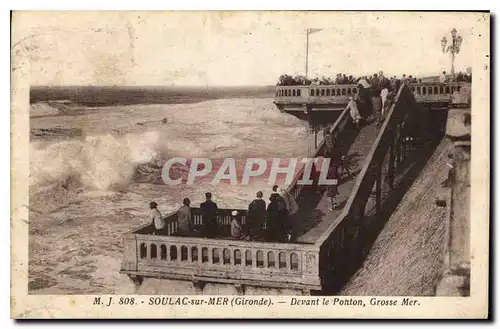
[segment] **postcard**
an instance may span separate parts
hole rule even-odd
[[[18,319],[70,318],[129,318],[152,319],[227,318],[417,318],[483,319],[488,318],[490,134],[490,12],[148,11],[16,11],[12,13],[11,67],[12,89],[11,124],[11,317]]]

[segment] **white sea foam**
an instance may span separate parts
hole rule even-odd
[[[243,158],[257,154],[272,156],[303,154],[305,129],[296,118],[279,112],[269,101],[246,99],[232,99],[211,101],[194,104],[172,105],[136,105],[126,107],[127,111],[119,107],[112,107],[87,117],[77,116],[64,119],[71,125],[85,128],[86,137],[47,144],[32,142],[30,146],[30,186],[39,187],[47,184],[58,183],[64,184],[69,179],[76,181],[89,190],[108,190],[128,184],[134,176],[136,166],[160,157],[165,158],[171,156],[198,157],[230,157]],[[129,126],[123,134],[101,133],[110,129],[110,117],[116,126]],[[139,131],[134,123],[144,121],[154,123],[144,127],[150,131]],[[160,124],[163,117],[171,117],[169,124]]]

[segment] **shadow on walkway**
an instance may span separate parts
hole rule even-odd
[[[398,205],[422,171],[431,157],[444,136],[427,144],[422,145],[420,150],[415,150],[409,154],[407,161],[407,168],[409,168],[400,179],[399,184],[389,191],[382,200],[380,217],[376,215],[374,209],[369,209],[365,210],[365,214],[368,212],[373,214],[367,215],[362,219],[364,223],[370,223],[363,230],[357,240],[359,250],[358,257],[354,257],[349,264],[351,266],[346,266],[341,275],[337,275],[328,282],[328,286],[324,285],[324,290],[319,294],[324,295],[336,295],[341,289],[362,265],[377,238]]]

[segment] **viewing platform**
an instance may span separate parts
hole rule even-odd
[[[383,217],[383,210],[401,193],[398,189],[406,174],[418,159],[419,149],[427,147],[429,139],[436,138],[432,131],[436,127],[427,123],[424,110],[417,101],[411,89],[416,86],[402,84],[399,89],[382,125],[378,126],[370,120],[359,130],[352,126],[347,108],[340,112],[332,126],[327,128],[337,150],[348,157],[355,175],[341,177],[338,189],[341,208],[331,211],[324,190],[296,183],[303,174],[303,167],[286,190],[299,204],[299,211],[291,219],[293,230],[293,239],[289,242],[234,240],[229,238],[230,212],[236,209],[220,209],[217,220],[222,233],[216,238],[177,236],[177,212],[165,216],[168,228],[166,235],[152,235],[152,224],[146,224],[124,235],[124,251],[121,272],[126,274],[140,287],[144,279],[150,278],[182,281],[192,284],[198,293],[202,294],[206,284],[233,286],[237,294],[254,294],[257,288],[273,289],[280,293],[286,291],[295,294],[330,294],[335,292],[362,261],[368,251],[366,243]],[[320,134],[313,158],[325,155],[324,134]],[[194,224],[197,228],[203,226],[203,219],[198,208],[191,208]],[[242,224],[246,224],[246,209],[237,209],[241,215]],[[452,86],[447,90],[452,93]]]
[[[349,97],[356,95],[358,91],[357,85],[303,85],[277,86],[275,94],[275,104],[280,110],[289,111],[303,111],[304,107],[314,108],[315,111],[342,111],[343,107],[348,103]],[[410,83],[408,85],[416,100],[419,103],[431,105],[447,105],[453,102],[453,97],[463,94],[470,96],[470,89],[471,84],[466,82],[452,82],[448,83]],[[467,99],[460,102],[467,102]]]

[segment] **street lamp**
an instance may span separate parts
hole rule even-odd
[[[445,53],[449,52],[451,55],[451,72],[453,80],[454,80],[455,76],[454,69],[454,65],[455,57],[460,51],[462,41],[462,37],[461,36],[457,36],[457,31],[454,27],[451,31],[452,40],[451,45],[446,48],[447,42],[447,38],[444,36],[441,40],[441,44],[443,53]]]

